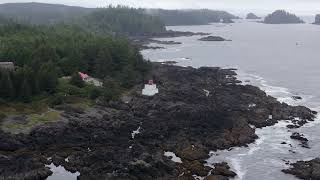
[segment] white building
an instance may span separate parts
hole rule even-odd
[[[144,89],[142,91],[142,95],[149,96],[153,96],[158,93],[159,93],[159,89],[157,88],[156,84],[153,83],[153,80],[149,80],[149,83],[147,84],[145,84]]]

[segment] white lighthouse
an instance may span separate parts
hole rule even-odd
[[[153,96],[158,93],[159,93],[159,91],[156,85],[153,81],[154,80],[150,80],[149,79],[148,84],[145,84],[144,89],[142,91],[142,95],[149,96]]]

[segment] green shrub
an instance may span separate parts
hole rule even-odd
[[[90,99],[94,100],[101,96],[102,94],[102,90],[99,88],[91,88],[93,89],[89,89],[88,96]]]
[[[0,114],[0,124],[7,116],[5,114],[1,113]]]
[[[85,83],[81,77],[78,73],[74,73],[71,78],[70,80],[70,84],[80,88],[83,88],[85,85]]]
[[[49,106],[53,107],[54,106],[63,104],[65,102],[65,98],[63,94],[55,94],[54,96],[50,97],[49,102]]]

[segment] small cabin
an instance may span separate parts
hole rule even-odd
[[[158,93],[159,93],[159,89],[158,89],[156,84],[155,84],[153,80],[149,80],[148,83],[149,84],[145,84],[144,89],[142,91],[142,95],[149,96],[153,96]]]
[[[103,85],[103,83],[98,79],[91,77],[87,74],[80,72],[78,72],[79,76],[81,77],[83,81],[89,84],[91,84],[97,87],[102,87]]]
[[[83,81],[87,80],[89,77],[90,76],[84,73],[80,72],[77,74],[79,74]]]
[[[2,69],[7,70],[14,71],[15,67],[14,68],[14,63],[12,62],[0,62],[0,71]]]

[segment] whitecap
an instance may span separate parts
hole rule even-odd
[[[168,157],[174,162],[178,163],[182,163],[182,161],[180,157],[176,156],[176,154],[172,152],[164,152],[164,156]]]
[[[141,132],[140,133],[141,127],[140,125],[137,130],[135,130],[131,133],[132,139],[134,139],[136,135],[140,134]]]
[[[60,166],[55,166],[52,162],[50,165],[46,165],[46,167],[50,168],[50,169],[53,173],[52,175],[47,178],[47,180],[76,180],[77,178],[80,174],[79,172],[72,173],[66,170],[64,167]]]

